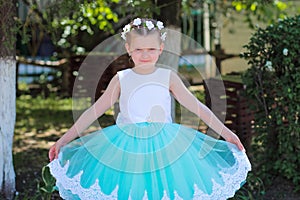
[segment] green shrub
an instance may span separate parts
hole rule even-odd
[[[289,179],[294,183],[296,190],[300,190],[300,127],[299,123],[300,111],[300,16],[296,16],[280,20],[276,23],[265,28],[258,28],[251,38],[249,42],[245,47],[247,52],[240,55],[247,60],[250,67],[243,76],[243,81],[246,86],[246,94],[255,112],[255,131],[257,135],[254,140],[253,149],[256,161],[257,167],[263,175],[276,176],[279,174]]]

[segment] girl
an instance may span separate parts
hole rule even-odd
[[[243,183],[251,166],[239,138],[227,128],[222,123],[207,107],[196,99],[185,86],[177,74],[168,69],[158,68],[156,63],[164,47],[163,41],[166,36],[162,22],[148,19],[137,18],[123,29],[122,37],[126,42],[125,47],[134,64],[134,68],[120,71],[112,79],[103,95],[88,109],[83,113],[75,123],[49,150],[50,166],[51,173],[56,179],[56,185],[62,198],[69,199],[200,199],[226,199],[233,196]],[[227,141],[217,140],[195,130],[172,122],[171,113],[171,94],[181,104],[201,118],[206,123]],[[115,103],[119,98],[120,112],[117,117],[116,124],[74,140],[94,121]]]

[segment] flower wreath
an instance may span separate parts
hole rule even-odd
[[[132,30],[134,30],[135,27],[143,27],[149,29],[147,30],[157,29],[161,31],[164,27],[163,22],[159,21],[156,22],[156,24],[153,24],[153,22],[147,20],[143,22],[142,21],[140,18],[135,18],[132,24],[129,24],[125,25],[121,34],[121,36],[125,41],[126,39],[126,34]],[[160,37],[162,41],[165,41],[167,33],[166,32],[162,32]]]

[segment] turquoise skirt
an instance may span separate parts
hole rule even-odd
[[[67,199],[130,199],[134,200],[145,199],[157,200],[162,199],[192,199],[211,200],[226,199],[233,196],[245,181],[248,173],[251,169],[251,165],[244,151],[239,151],[235,145],[222,140],[218,140],[190,128],[174,123],[152,123],[144,122],[135,124],[113,125],[75,140],[62,148],[57,159],[53,160],[49,165],[51,174],[56,178],[56,185],[62,198]]]

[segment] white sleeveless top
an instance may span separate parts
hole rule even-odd
[[[171,70],[166,69],[162,68],[157,68],[153,73],[149,74],[139,74],[135,72],[131,69],[128,69],[117,72],[121,88],[119,101],[120,111],[117,118],[117,124],[147,122],[159,122],[170,123],[172,122],[171,111],[171,97],[169,89],[170,74]]]

